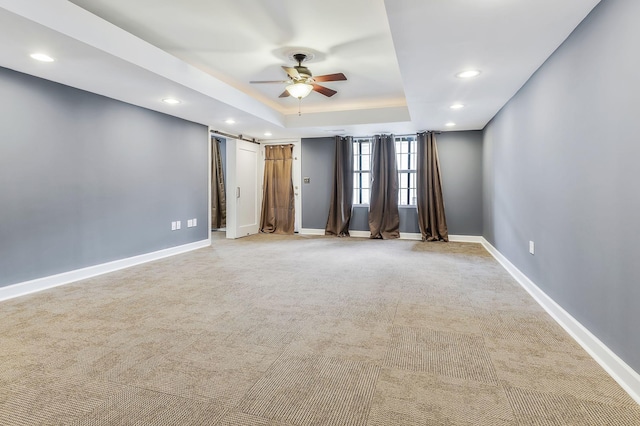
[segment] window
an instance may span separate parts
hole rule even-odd
[[[370,196],[371,172],[371,138],[354,138],[353,144],[354,164],[354,181],[353,204],[369,204]]]
[[[398,197],[398,205],[402,206],[405,205],[410,206],[417,205],[416,175],[417,153],[416,155],[417,145],[415,136],[399,136],[395,138],[397,163],[398,171],[398,184],[399,188]]]
[[[395,137],[396,158],[398,173],[398,205],[403,206],[413,206],[417,205],[416,175],[417,157],[417,144],[415,136],[411,135],[409,136],[399,136]],[[354,138],[353,143],[354,167],[354,181],[353,204],[369,204],[370,200],[371,176],[371,158],[372,138]]]

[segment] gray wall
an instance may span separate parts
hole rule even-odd
[[[483,152],[482,131],[463,131],[461,132],[445,132],[436,136],[438,152],[440,161],[446,216],[450,234],[480,236],[483,228],[482,189],[482,166]]]
[[[303,138],[301,144],[301,171],[303,179],[307,177],[311,178],[309,184],[302,183],[302,228],[325,229],[327,221],[332,190],[335,147],[335,140],[332,136],[325,138]]]
[[[481,235],[483,223],[482,218],[482,132],[478,131],[441,133],[437,138],[447,218],[450,233],[460,235]],[[303,228],[325,229],[330,202],[335,144],[334,138],[302,138],[302,175],[311,177],[311,184],[303,184],[302,200],[303,216]],[[419,233],[416,208],[400,207],[400,232]],[[353,210],[350,227],[351,230],[368,231],[368,207],[355,206]]]
[[[27,75],[0,68],[0,85],[4,100],[0,105],[0,287],[188,243],[208,238],[208,181],[208,136],[206,127]],[[182,231],[171,231],[171,221],[182,220]],[[198,218],[198,227],[186,228],[188,218]]]
[[[640,108],[636,95],[640,92],[640,81],[635,74],[640,67],[640,59],[636,47],[640,34],[637,18],[640,14],[640,2],[628,0],[603,0],[567,40],[484,130],[484,236],[518,268],[633,368],[640,372],[640,261],[640,251],[636,239],[640,233],[640,191],[638,183]],[[528,240],[535,240],[536,250],[534,257],[528,253]]]

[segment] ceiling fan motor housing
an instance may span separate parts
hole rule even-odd
[[[294,68],[296,69],[302,78],[303,79],[308,79],[312,77],[312,75],[311,71],[307,68],[303,66],[295,66]]]
[[[310,70],[306,67],[301,65],[301,63],[307,59],[307,55],[302,53],[297,53],[293,55],[293,57],[298,63],[298,65],[294,67],[298,72],[302,78],[303,79],[308,79],[312,77],[312,74]]]

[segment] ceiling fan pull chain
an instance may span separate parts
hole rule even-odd
[[[298,98],[299,104],[299,108],[298,115],[301,116],[301,98]]]

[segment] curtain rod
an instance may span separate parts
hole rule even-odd
[[[428,133],[430,132],[436,134],[440,134],[443,132],[439,131],[423,131],[419,132],[406,134],[389,134],[387,135],[392,135],[395,137],[399,137],[416,136],[421,133]],[[379,135],[367,136],[351,136],[355,139],[360,138],[364,139],[367,138],[372,138],[376,136],[380,136],[382,134],[377,134]]]
[[[242,134],[238,135],[234,135],[224,132],[215,130],[211,130],[210,133],[216,134],[227,137],[242,140],[256,144],[261,144],[255,138],[251,139],[245,138]],[[428,131],[419,132],[406,134],[394,134],[393,136],[397,137],[416,136],[420,133],[425,133]],[[377,135],[371,136],[353,136],[353,138],[372,138]],[[432,133],[437,134],[441,134],[441,131],[432,131]]]
[[[260,143],[254,139],[250,139],[243,137],[243,135],[242,134],[238,135],[234,135],[224,132],[215,130],[211,130],[210,133],[211,133],[231,138],[236,139],[238,139],[253,143],[259,145]]]

